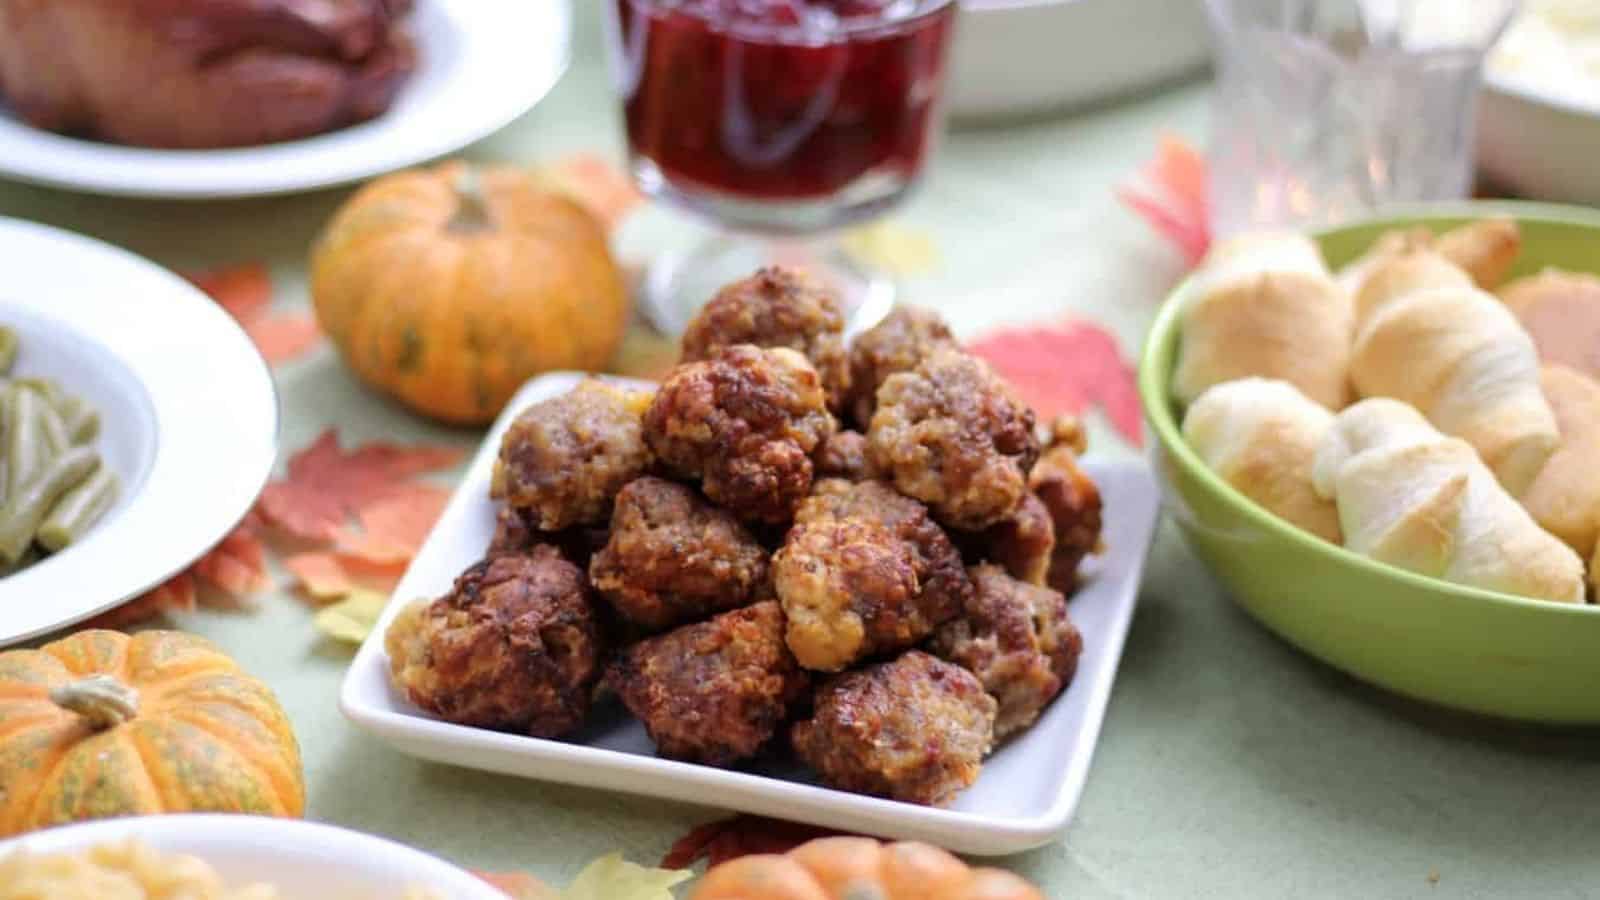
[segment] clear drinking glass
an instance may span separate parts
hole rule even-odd
[[[1221,235],[1253,227],[1324,225],[1350,219],[1388,203],[1457,199],[1466,196],[1472,186],[1476,99],[1484,58],[1517,9],[1517,0],[1206,0],[1216,48],[1217,77],[1210,152],[1210,194],[1213,232]]]
[[[717,287],[772,262],[803,263],[838,289],[853,323],[882,314],[893,300],[891,281],[852,262],[826,239],[836,229],[876,217],[900,202],[920,179],[940,128],[945,58],[956,10],[956,0],[608,0],[614,75],[622,101],[632,175],[643,191],[716,226],[717,235],[689,252],[658,257],[646,279],[646,302],[653,320],[666,331],[677,332]]]

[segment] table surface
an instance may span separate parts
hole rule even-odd
[[[1530,730],[1424,709],[1363,686],[1278,642],[1232,604],[1167,524],[1159,531],[1090,780],[1074,823],[1060,842],[1002,861],[1059,897],[1513,896],[1580,897],[1600,890],[1600,734]],[[940,270],[907,285],[917,301],[940,307],[964,334],[1002,323],[1081,314],[1113,327],[1132,355],[1164,291],[1180,275],[1181,261],[1117,205],[1109,189],[1151,151],[1162,129],[1203,137],[1206,91],[1194,84],[1069,117],[955,132],[947,139],[926,189],[900,214],[903,221],[936,237]],[[306,753],[310,817],[396,838],[476,868],[522,868],[563,884],[588,860],[613,849],[649,863],[691,825],[723,815],[715,810],[510,778],[412,760],[352,728],[338,713],[335,693],[351,652],[316,635],[304,604],[285,593],[264,597],[255,612],[182,614],[175,624],[212,637],[280,692]],[[200,204],[103,199],[0,182],[0,212],[97,235],[179,269],[257,258],[269,261],[292,303],[304,302],[304,260],[309,241],[346,192]],[[470,448],[479,435],[430,426],[362,390],[325,348],[279,370],[285,449],[301,446],[334,423],[347,439],[442,440]],[[621,139],[603,74],[595,16],[579,17],[578,59],[558,90],[532,113],[466,152],[476,159],[526,162],[580,149],[619,153]],[[1096,453],[1135,453],[1095,422]]]

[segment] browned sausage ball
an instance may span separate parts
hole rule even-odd
[[[816,372],[801,354],[787,348],[761,349],[747,344],[723,349],[712,359],[680,365],[664,381],[645,415],[645,439],[658,458],[678,475],[701,479],[703,491],[710,500],[746,520],[776,523],[786,522],[810,490],[813,478],[812,454],[834,428]]]
[[[850,370],[843,338],[844,318],[834,292],[802,271],[770,266],[722,288],[695,316],[682,337],[683,361],[709,360],[721,349],[738,344],[749,344],[764,348],[785,347],[802,353],[816,370],[828,397],[829,408],[839,412],[850,385]]]
[[[529,526],[545,531],[558,531],[573,525],[603,522],[610,514],[612,500],[621,487],[643,472],[650,459],[641,430],[641,416],[651,397],[646,393],[623,390],[594,379],[587,379],[565,394],[535,404],[519,414],[506,433],[493,472],[490,495],[526,512]]]
[[[711,506],[689,487],[647,475],[630,483],[617,496],[609,540],[590,562],[589,574],[595,587],[623,619],[648,631],[656,631],[746,604],[767,578],[767,552],[729,513]]]
[[[1038,454],[1033,413],[983,361],[956,349],[937,349],[912,371],[891,375],[878,391],[878,407],[867,435],[874,464],[893,481],[898,490],[927,503],[937,519],[949,526],[973,531],[994,524],[1014,512],[1027,492],[1027,476]]]
[[[920,503],[897,493],[881,481],[853,483],[838,479],[820,481],[811,497],[796,511],[796,522],[773,561],[773,586],[788,615],[790,645],[804,666],[834,672],[862,658],[907,648],[962,611],[971,591],[958,551]]]
[[[393,681],[419,707],[454,723],[554,737],[567,733],[582,725],[599,671],[599,634],[582,573],[553,548],[542,544],[525,553],[494,556],[476,563],[459,576],[450,592],[434,601],[414,604],[399,615],[384,636]]]
[[[910,651],[895,660],[835,676],[816,690],[813,717],[794,725],[792,739],[797,755],[831,787],[928,805],[943,805],[978,778],[982,760],[991,748],[997,703],[969,671],[919,651]]]
[[[867,428],[875,409],[877,390],[890,375],[913,369],[936,347],[957,346],[955,338],[942,318],[930,310],[915,306],[898,306],[889,313],[883,321],[858,336],[850,348],[851,387],[850,410],[860,428]]]
[[[549,544],[559,549],[564,557],[585,571],[593,555],[607,542],[608,532],[606,527],[575,526],[556,532],[543,532],[530,526],[528,511],[501,504],[496,512],[495,528],[486,556],[508,553],[526,552],[541,544]]]
[[[619,655],[608,668],[605,681],[643,724],[662,756],[725,766],[756,754],[786,718],[790,705],[805,693],[810,680],[783,644],[784,617],[776,602],[766,601],[640,642]]]
[[[980,565],[970,571],[976,591],[963,616],[941,627],[930,645],[935,654],[974,673],[999,703],[994,735],[997,741],[1033,723],[1045,706],[1072,681],[1082,649],[1082,637],[1068,616],[1066,599],[1057,591],[1020,582],[994,565]]]
[[[952,535],[969,563],[991,562],[1000,566],[1018,580],[1041,586],[1046,584],[1055,549],[1054,524],[1050,512],[1039,498],[1031,492],[1024,496],[1022,504],[1010,516],[980,532],[957,532]]]
[[[1102,545],[1102,498],[1095,483],[1079,465],[1071,445],[1063,443],[1051,446],[1041,457],[1030,474],[1030,484],[1034,493],[1049,512],[1054,525],[1055,541],[1047,580],[1050,586],[1069,595],[1077,588],[1079,567],[1087,555],[1100,552]]]
[[[865,435],[851,430],[838,430],[828,437],[816,453],[814,459],[817,478],[840,478],[855,482],[868,480],[877,477],[869,456]]]

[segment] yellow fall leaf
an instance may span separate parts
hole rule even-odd
[[[376,591],[356,587],[340,600],[319,610],[313,618],[313,625],[326,635],[336,640],[359,645],[374,629],[388,599],[387,595]]]
[[[927,273],[937,268],[939,260],[939,250],[932,236],[925,232],[892,222],[881,221],[848,230],[839,239],[846,252],[860,261],[898,276],[913,276]]]
[[[692,873],[684,870],[671,870],[641,866],[624,860],[619,852],[613,852],[590,863],[560,895],[561,900],[673,900],[672,887],[690,878]]]

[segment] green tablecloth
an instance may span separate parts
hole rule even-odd
[[[1311,661],[1264,632],[1230,603],[1168,526],[1154,548],[1100,747],[1075,822],[1060,843],[1004,861],[1058,897],[1289,896],[1591,897],[1600,895],[1600,735],[1529,731],[1422,709],[1374,691]],[[910,284],[916,300],[940,307],[965,334],[1001,322],[1077,314],[1109,324],[1133,354],[1160,297],[1181,271],[1177,257],[1116,205],[1109,188],[1147,154],[1163,127],[1199,137],[1203,129],[1204,89],[1187,87],[1073,117],[952,134],[928,185],[901,217],[938,239],[941,271]],[[387,835],[480,869],[524,868],[562,884],[593,856],[618,848],[637,861],[654,861],[686,827],[722,814],[712,810],[485,774],[412,760],[352,728],[336,711],[336,692],[350,653],[315,634],[302,603],[285,594],[265,597],[256,612],[183,614],[176,623],[214,638],[280,692],[305,751],[311,817]],[[294,302],[303,302],[306,246],[345,192],[203,204],[111,200],[0,183],[0,212],[97,235],[176,268],[266,258]],[[331,423],[348,439],[430,439],[474,446],[479,435],[429,426],[359,388],[327,349],[280,370],[284,448],[300,447]],[[534,112],[467,153],[484,160],[530,161],[580,149],[617,153],[621,144],[601,65],[596,15],[580,14],[579,59],[558,90]],[[1097,453],[1135,453],[1097,426]]]

